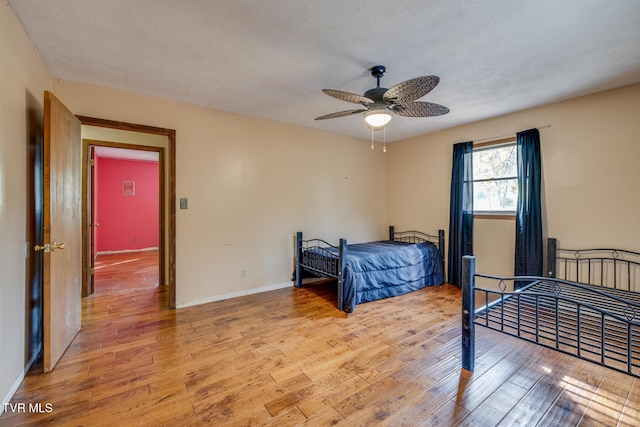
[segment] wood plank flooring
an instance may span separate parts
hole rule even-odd
[[[35,425],[142,425],[291,426],[296,425],[463,426],[530,425],[638,426],[640,417],[640,384],[638,379],[477,326],[476,370],[472,373],[460,369],[460,290],[450,285],[427,288],[407,295],[357,306],[349,316],[335,309],[335,284],[328,282],[310,285],[301,289],[289,288],[171,311],[167,309],[166,289],[157,285],[157,252],[100,256],[95,294],[83,301],[83,327],[53,372],[45,375],[37,362],[12,399],[13,408],[24,402],[26,411],[8,409],[0,418],[0,426]]]

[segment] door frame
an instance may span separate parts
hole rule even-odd
[[[83,207],[83,227],[86,231],[88,240],[86,246],[83,242],[83,250],[88,258],[88,263],[83,262],[83,276],[87,282],[83,282],[82,298],[88,296],[95,292],[95,239],[96,232],[95,228],[97,225],[95,222],[95,146],[86,147],[83,138],[83,145],[82,152],[86,154],[83,157],[82,183],[83,191],[83,201],[87,205]],[[84,215],[88,215],[85,222]],[[85,195],[85,190],[90,193]]]
[[[76,115],[82,125],[153,134],[166,136],[168,141],[168,147],[143,146],[123,143],[111,143],[103,141],[90,141],[93,146],[97,145],[131,149],[139,149],[159,152],[160,158],[161,183],[160,202],[160,284],[168,283],[168,309],[176,309],[176,206],[176,162],[175,158],[176,130],[103,119]],[[90,285],[88,267],[89,263],[87,246],[89,242],[88,230],[87,199],[86,163],[83,162],[83,223],[83,275],[82,285],[83,295],[88,294]],[[83,140],[83,151],[89,145],[88,140]],[[165,167],[165,161],[168,155],[168,172]],[[168,216],[166,210],[168,201]]]

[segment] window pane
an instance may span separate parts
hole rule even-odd
[[[473,207],[474,211],[515,211],[518,194],[517,179],[506,179],[506,180],[474,182],[474,205]]]
[[[496,178],[513,177],[517,177],[517,149],[515,144],[500,146],[477,150],[473,152],[473,179],[478,180]]]

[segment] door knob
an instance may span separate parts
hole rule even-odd
[[[49,244],[45,244],[43,245],[35,245],[34,250],[36,251],[34,252],[44,251],[45,253],[49,253],[50,251],[50,246]]]
[[[64,249],[65,247],[65,243],[60,243],[52,242],[51,244],[37,245],[33,248],[36,252],[40,251],[44,251],[46,253],[52,252],[56,250],[57,249]]]

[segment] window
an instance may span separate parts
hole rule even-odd
[[[517,148],[514,137],[505,140],[493,141],[475,145],[473,151],[473,170],[474,214],[503,215],[514,215],[518,198],[517,167]]]

